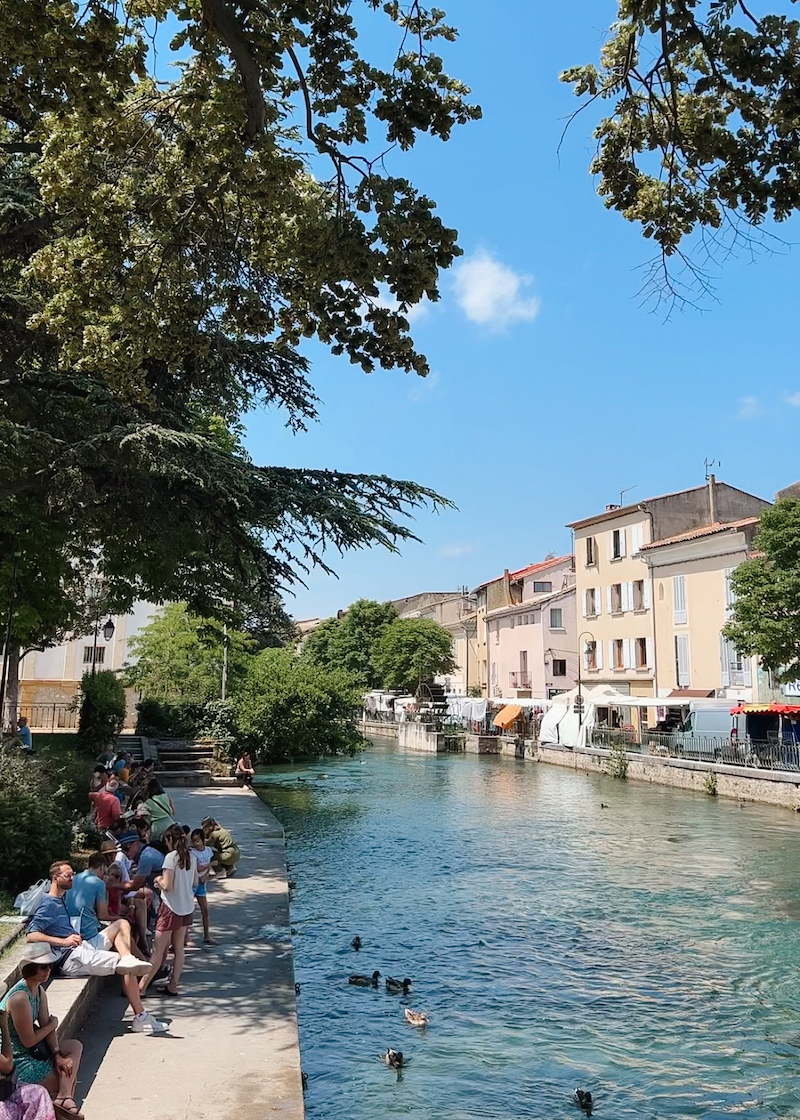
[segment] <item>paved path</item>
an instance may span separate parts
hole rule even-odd
[[[204,815],[212,815],[232,830],[243,851],[236,877],[216,883],[209,889],[210,928],[220,945],[204,948],[198,912],[178,1000],[153,994],[145,1003],[158,1019],[172,1019],[168,1036],[133,1034],[128,1030],[132,1012],[120,997],[118,979],[107,980],[104,995],[87,1020],[81,1036],[85,1049],[78,1094],[87,1120],[109,1120],[121,1114],[156,1120],[302,1120],[304,1113],[302,1092],[283,836],[280,824],[250,790],[190,788],[171,790],[181,822],[197,827]]]

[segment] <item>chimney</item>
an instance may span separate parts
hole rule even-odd
[[[715,524],[717,521],[716,489],[716,481],[714,473],[708,475],[708,480],[707,478],[709,501],[709,512],[710,524]]]

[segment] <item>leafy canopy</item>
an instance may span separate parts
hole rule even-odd
[[[732,585],[735,595],[732,621],[725,627],[725,633],[741,653],[748,655],[758,654],[766,668],[772,670],[785,682],[800,679],[800,500],[786,497],[761,513],[759,529],[753,543],[754,556],[737,567],[732,575]]]
[[[662,283],[674,298],[691,297],[668,268],[668,259],[677,254],[693,272],[687,286],[696,293],[708,285],[702,268],[685,257],[680,244],[693,230],[701,230],[708,253],[770,217],[780,223],[800,207],[800,147],[797,142],[797,89],[800,82],[800,23],[790,16],[788,3],[775,13],[735,0],[617,0],[617,20],[601,52],[600,63],[573,67],[561,75],[587,103],[596,99],[613,100],[613,110],[597,126],[598,151],[591,167],[606,205],[641,225],[646,238],[653,238],[660,250],[649,279]]]
[[[439,504],[439,496],[411,482],[371,476],[255,465],[241,443],[241,418],[256,406],[281,408],[295,431],[316,419],[316,400],[300,343],[313,337],[367,370],[395,367],[425,375],[428,366],[410,338],[406,310],[423,298],[438,299],[438,274],[460,251],[429,198],[393,171],[390,149],[407,150],[421,131],[446,140],[453,126],[479,116],[433,47],[456,36],[439,9],[363,0],[397,32],[398,52],[385,69],[360,52],[355,7],[347,0],[110,0],[9,0],[0,6],[0,411],[0,519],[14,548],[31,520],[56,542],[48,601],[65,606],[73,558],[98,557],[108,586],[122,603],[136,599],[187,601],[197,613],[242,618],[333,552],[379,544],[391,548],[412,535],[403,518],[421,503]],[[24,541],[24,567],[37,566]],[[0,598],[10,589],[3,567]]]
[[[341,668],[356,678],[366,688],[382,687],[383,679],[377,664],[377,651],[382,636],[387,626],[397,619],[397,611],[391,602],[379,603],[371,600],[359,599],[351,605],[341,618],[326,620],[310,633],[303,648],[303,658],[315,664],[328,669]]]
[[[385,628],[379,640],[375,654],[376,667],[384,688],[398,688],[413,693],[422,682],[432,682],[435,676],[452,672],[456,668],[452,653],[452,637],[446,629],[430,619],[397,619]]]

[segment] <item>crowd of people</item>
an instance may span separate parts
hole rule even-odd
[[[79,1041],[59,1037],[57,1019],[49,1013],[45,987],[51,976],[76,977],[118,974],[133,1015],[131,1031],[157,1034],[166,1032],[169,1026],[145,1009],[144,1000],[155,991],[166,1000],[178,996],[195,908],[200,911],[203,943],[213,946],[206,885],[212,878],[234,876],[241,852],[231,833],[209,815],[194,829],[178,820],[175,804],[156,778],[152,759],[136,764],[129,754],[101,755],[92,775],[89,797],[97,833],[102,837],[98,850],[89,857],[86,869],[76,874],[68,858],[55,861],[49,869],[50,884],[28,921],[20,978],[0,999],[0,1120],[83,1120],[74,1094],[82,1053]]]

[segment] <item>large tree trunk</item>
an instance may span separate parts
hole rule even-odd
[[[5,711],[8,715],[8,721],[12,734],[17,730],[17,721],[19,713],[19,671],[21,647],[17,644],[9,644],[7,659],[7,673],[5,699]]]

